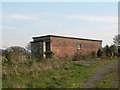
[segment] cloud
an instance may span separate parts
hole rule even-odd
[[[19,14],[12,14],[8,16],[10,19],[21,20],[36,20],[38,18],[34,16],[25,15]]]
[[[65,16],[68,18],[82,20],[91,21],[100,22],[113,23],[117,23],[118,22],[118,18],[116,17],[112,17],[108,16],[104,17],[106,16],[102,17],[104,16],[98,16],[84,15],[67,15],[69,16]]]

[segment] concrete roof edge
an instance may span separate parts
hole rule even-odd
[[[73,39],[84,40],[93,41],[97,41],[102,42],[102,40],[98,40],[90,39],[79,38],[73,37],[59,36],[55,35],[45,35],[45,36],[33,37],[33,39],[46,37],[53,37],[66,38]]]

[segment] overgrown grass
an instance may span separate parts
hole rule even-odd
[[[63,88],[67,87],[67,88],[80,84],[82,84],[87,78],[88,77],[93,73],[90,69],[87,68],[89,67],[80,66],[73,64],[69,65],[66,69],[66,67],[59,68],[58,70],[54,70],[52,69],[47,71],[43,73],[39,73],[39,75],[35,77],[31,77],[30,75],[21,75],[17,76],[13,75],[9,77],[11,78],[3,79],[4,84],[3,82],[3,87],[27,87],[32,88],[36,87],[43,88]],[[10,82],[11,81],[13,82]]]
[[[28,59],[23,62],[18,63],[18,62],[15,64],[4,63],[2,67],[3,68],[2,72],[3,76],[2,80],[3,80],[2,86],[3,84],[3,88],[70,88],[75,87],[77,86],[82,87],[83,85],[89,77],[90,78],[95,72],[95,71],[103,65],[104,65],[110,60],[106,60],[98,58],[93,58],[92,60],[94,60],[98,61],[98,62],[90,66],[85,66],[78,63],[76,63],[70,58],[58,58],[54,59],[46,59],[39,61],[34,60],[36,59]],[[91,61],[91,59],[91,58],[86,59],[85,61]],[[111,60],[113,60],[112,58]]]

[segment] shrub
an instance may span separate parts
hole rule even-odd
[[[8,63],[8,59],[4,57],[2,57],[2,64],[4,64]]]
[[[87,55],[83,55],[85,56],[82,56],[82,60],[87,60],[91,58]]]
[[[45,52],[46,58],[50,58],[51,59],[54,54],[52,51],[49,50]]]
[[[108,45],[107,44],[104,48],[104,52],[106,56],[110,56],[110,50]]]
[[[92,57],[95,57],[96,56],[96,52],[92,51],[91,54]]]
[[[115,56],[120,57],[120,53],[118,51],[117,53],[116,51]]]
[[[103,51],[104,55],[108,57],[115,56],[117,54],[115,53],[119,53],[117,51],[117,47],[115,45],[111,45],[111,46],[106,45],[103,49]]]
[[[117,47],[115,45],[111,45],[109,49],[110,49],[110,56],[114,56],[117,51]]]
[[[97,56],[100,57],[102,56],[102,52],[100,48],[97,53]]]
[[[120,49],[118,49],[118,53],[120,53]]]
[[[117,51],[117,56],[120,57],[120,46],[118,46]]]
[[[3,57],[5,57],[8,61],[9,64],[14,64],[23,62],[27,60],[27,58],[30,58],[30,54],[28,54],[27,50],[22,47],[16,46],[12,46],[14,47],[10,47],[5,50],[3,51],[5,52],[2,52]]]
[[[82,59],[82,57],[80,53],[75,53],[72,59],[74,61],[78,61]]]

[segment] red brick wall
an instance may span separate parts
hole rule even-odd
[[[77,44],[81,44],[81,49],[79,50],[81,53],[81,55],[90,55],[93,51],[97,53],[98,49],[102,48],[101,47],[101,42],[95,41],[81,40],[73,39],[65,38],[55,37],[51,37],[51,52],[52,50],[55,54],[54,53],[54,57],[61,56],[73,56],[77,51]]]

